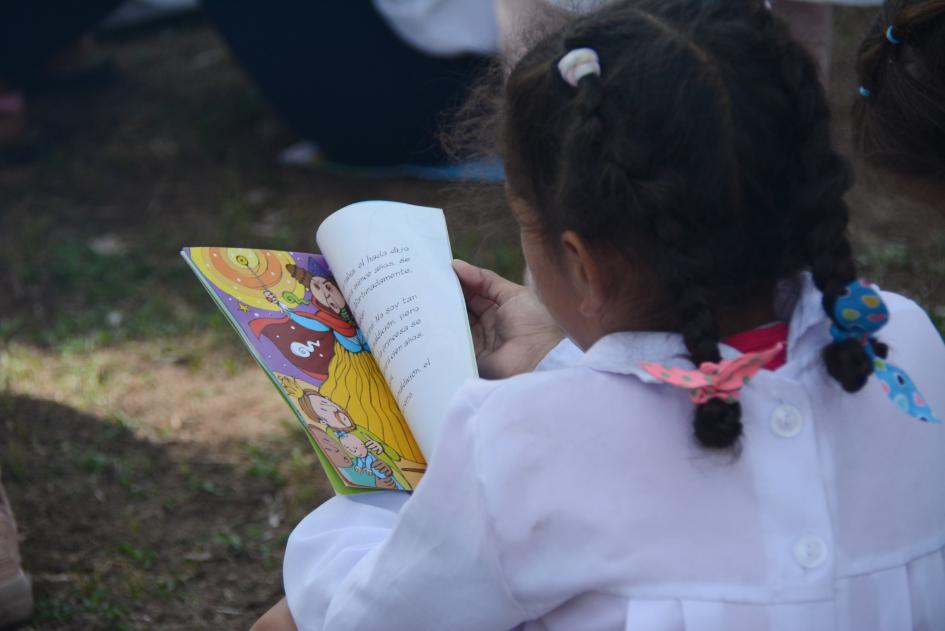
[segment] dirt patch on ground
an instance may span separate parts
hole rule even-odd
[[[118,348],[103,348],[88,354],[63,354],[20,344],[8,344],[3,358],[5,374],[17,383],[17,394],[59,403],[86,414],[107,418],[120,410],[119,421],[135,429],[136,435],[142,438],[211,444],[255,439],[291,428],[294,418],[263,372],[254,365],[199,344],[199,340],[178,339],[179,344],[190,346],[190,354],[199,354],[200,362],[192,365],[184,356],[162,353],[158,343],[130,342]]]
[[[23,559],[33,576],[38,607],[35,629],[247,629],[257,615],[281,596],[281,551],[291,526],[330,492],[307,453],[294,452],[287,440],[254,441],[252,449],[236,442],[220,442],[215,445],[178,441],[158,442],[138,438],[132,429],[55,403],[26,397],[3,395],[1,399],[4,480],[20,520]],[[290,486],[305,490],[305,497],[291,495]],[[307,478],[292,485],[288,481],[300,474]]]

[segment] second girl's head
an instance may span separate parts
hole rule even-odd
[[[680,332],[694,364],[719,361],[720,322],[770,300],[777,281],[810,268],[828,311],[857,274],[845,234],[849,214],[842,198],[851,183],[848,165],[831,147],[828,108],[814,62],[759,0],[632,0],[613,3],[543,40],[521,59],[507,79],[500,125],[500,146],[506,166],[510,201],[522,227],[524,250],[540,293],[557,319],[584,346],[619,328],[661,328]],[[696,407],[695,433],[702,445],[730,447],[741,433],[740,406],[715,399]],[[831,344],[825,351],[828,370],[848,390],[860,389],[871,371],[858,344]],[[592,48],[601,70],[569,83],[557,66],[569,51]],[[656,297],[660,307],[647,322],[640,322],[633,305],[645,294]]]
[[[931,201],[945,210],[942,200],[945,196],[945,0],[887,0],[860,46],[856,67],[861,86],[853,111],[854,134],[858,147],[871,164],[895,175],[906,191],[925,195]]]

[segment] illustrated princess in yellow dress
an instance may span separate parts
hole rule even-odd
[[[384,443],[409,460],[423,464],[424,459],[413,437],[408,433],[406,422],[375,361],[365,338],[354,322],[343,296],[327,270],[321,268],[315,259],[309,259],[308,270],[291,263],[285,269],[307,290],[305,302],[316,308],[315,314],[300,309],[283,309],[287,316],[296,324],[316,332],[330,329],[334,335],[334,343],[327,369],[327,376],[319,387],[319,392],[346,410]]]

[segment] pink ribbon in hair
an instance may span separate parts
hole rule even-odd
[[[671,368],[650,362],[644,362],[641,367],[655,378],[665,383],[689,390],[690,399],[698,406],[712,399],[719,399],[727,403],[738,402],[741,388],[747,383],[783,350],[784,345],[782,341],[770,349],[754,353],[747,353],[733,359],[722,360],[718,363],[704,362],[696,369]]]

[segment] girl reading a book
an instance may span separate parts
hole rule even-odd
[[[613,2],[541,41],[522,58],[505,82],[498,127],[510,201],[538,296],[485,270],[459,263],[482,371],[504,379],[471,381],[455,395],[424,478],[412,495],[392,493],[331,499],[302,521],[289,539],[284,565],[285,599],[260,621],[257,629],[348,630],[587,630],[945,629],[945,425],[945,345],[926,314],[914,302],[861,281],[847,236],[849,168],[831,146],[828,108],[815,63],[760,0],[628,0]]]

